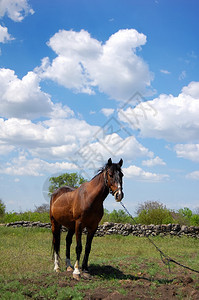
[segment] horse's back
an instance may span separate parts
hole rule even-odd
[[[71,194],[77,189],[72,187],[66,186],[65,186],[58,189],[51,195],[50,212],[50,218],[55,220],[62,225],[63,225],[67,226],[66,222],[68,223],[72,222],[73,216],[72,217],[72,212],[73,200],[74,196]]]
[[[64,187],[61,187],[54,191],[51,196],[51,206],[55,200],[64,193],[66,193],[71,192],[75,190],[75,188],[67,186],[62,186]]]

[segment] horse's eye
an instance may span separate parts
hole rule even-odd
[[[109,172],[109,176],[112,178],[113,178],[113,174],[112,173],[110,174]]]

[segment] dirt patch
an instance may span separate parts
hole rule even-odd
[[[35,278],[19,279],[20,284],[27,288],[23,295],[28,299],[32,298],[37,299],[56,299],[56,296],[59,295],[60,291],[66,291],[70,289],[79,293],[79,299],[92,300],[98,300],[102,299],[106,300],[145,299],[183,299],[185,298],[194,300],[199,299],[199,278],[192,273],[188,273],[183,276],[183,272],[179,270],[178,275],[169,280],[162,277],[151,278],[147,275],[143,276],[139,276],[127,275],[115,268],[110,266],[92,266],[90,272],[92,276],[90,280],[86,280],[82,278],[79,282],[75,281],[72,277],[72,273],[68,272],[62,272],[58,274],[54,273],[48,274],[43,274]],[[52,298],[46,293],[45,295],[41,295],[41,289],[47,290],[53,287],[54,287],[54,297]],[[75,299],[77,297],[71,293],[64,299]]]

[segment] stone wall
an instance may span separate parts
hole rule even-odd
[[[147,236],[164,236],[168,235],[173,236],[186,236],[190,237],[199,238],[199,227],[190,226],[190,227],[183,225],[176,224],[160,225],[142,225],[138,224],[136,225],[116,223],[105,222],[104,224],[98,226],[98,229],[95,236],[101,236],[113,234],[119,234],[124,236],[131,235],[142,237]],[[26,221],[18,221],[11,223],[5,224],[5,226],[10,227],[10,226],[15,227],[28,227],[35,228],[33,227],[47,228],[51,229],[51,224],[49,223],[34,222]],[[68,231],[63,226],[62,231]],[[86,230],[83,231],[86,233]]]

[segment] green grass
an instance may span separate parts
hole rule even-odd
[[[89,263],[92,276],[92,280],[88,281],[82,279],[79,283],[75,281],[65,272],[65,239],[66,233],[62,233],[61,246],[61,267],[62,273],[58,275],[53,271],[53,263],[51,253],[51,245],[52,235],[50,230],[43,228],[22,228],[0,227],[0,299],[82,299],[88,294],[103,288],[103,292],[110,293],[116,291],[122,295],[127,296],[129,291],[123,284],[127,284],[130,279],[131,285],[136,284],[142,286],[142,279],[154,283],[148,291],[148,296],[154,293],[156,289],[163,284],[167,284],[179,274],[189,274],[194,280],[194,287],[198,288],[197,274],[192,273],[175,265],[171,264],[171,274],[169,274],[168,269],[162,262],[159,254],[146,238],[142,238],[131,236],[126,237],[115,235],[94,238]],[[156,237],[152,240],[168,255],[176,260],[193,268],[198,269],[199,254],[199,240],[183,237],[184,238]],[[71,251],[71,256],[72,264],[75,264],[75,237],[74,239]],[[83,236],[83,248],[85,245],[85,236]]]

